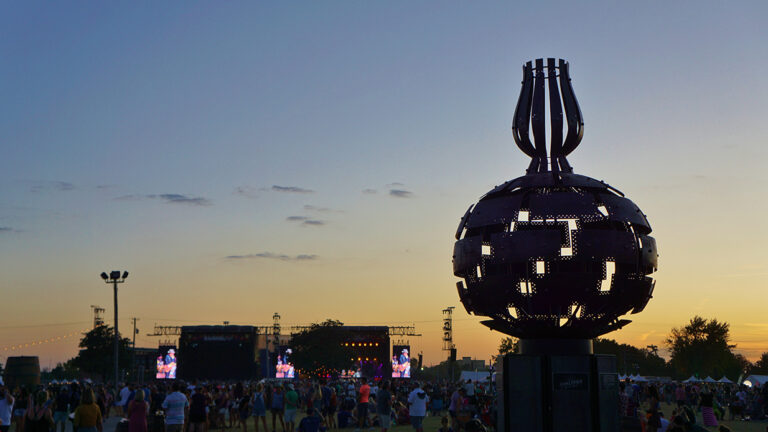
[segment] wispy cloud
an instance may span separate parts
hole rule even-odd
[[[405,185],[404,184],[399,182],[394,182],[386,185],[387,188],[397,187],[401,187]]]
[[[235,188],[234,193],[237,195],[243,196],[249,198],[257,198],[258,196],[258,189],[250,186],[239,186]]]
[[[319,258],[317,255],[311,254],[301,254],[293,256],[284,254],[278,254],[270,252],[261,252],[259,253],[240,255],[231,255],[224,258],[228,260],[254,260],[261,259],[276,260],[288,262],[298,262],[315,260]]]
[[[303,209],[307,211],[324,212],[328,212],[332,211],[331,209],[324,207],[320,207],[312,205],[304,205]]]
[[[313,205],[304,205],[303,208],[305,211],[321,213],[344,213],[344,211],[342,210],[338,210],[326,207],[322,207]]]
[[[127,194],[129,195],[125,195],[114,198],[115,200],[122,201],[130,201],[139,200],[146,197],[141,195],[133,194]]]
[[[309,219],[308,217],[304,216],[288,216],[287,218],[286,216],[286,221],[294,222],[299,221],[305,221]]]
[[[33,181],[29,191],[34,192],[47,192],[51,191],[55,192],[70,191],[75,189],[75,187],[72,183],[61,181]]]
[[[208,206],[212,205],[212,201],[206,198],[190,196],[181,194],[172,193],[168,194],[151,194],[145,195],[133,194],[125,195],[115,198],[115,200],[124,201],[132,201],[146,199],[158,199],[171,204],[178,204],[196,206]]]
[[[313,219],[307,216],[288,216],[285,220],[289,222],[301,222],[301,225],[306,226],[320,226],[325,225],[326,222],[321,220]]]
[[[5,233],[14,232],[16,231],[12,228],[8,227],[0,226],[0,234]]]
[[[389,191],[389,195],[394,197],[401,198],[411,198],[413,195],[413,193],[409,191],[401,189],[390,189]]]
[[[310,219],[303,221],[302,225],[311,226],[320,226],[325,225],[325,222],[321,220],[317,220]]]
[[[154,198],[160,199],[168,203],[179,204],[191,205],[198,206],[208,206],[212,204],[212,203],[209,199],[201,197],[193,197],[185,195],[179,194],[161,194],[157,195],[147,195],[148,198],[156,199]]]
[[[366,188],[367,189],[363,189],[362,192],[364,194],[376,194],[377,192],[377,190],[376,189]]]
[[[295,186],[286,186],[274,185],[271,187],[271,191],[288,193],[309,194],[316,192],[310,189],[307,189]]]

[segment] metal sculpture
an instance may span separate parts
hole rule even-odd
[[[587,340],[620,328],[630,322],[623,315],[642,311],[653,294],[654,282],[649,275],[657,269],[657,249],[648,220],[636,205],[616,189],[601,181],[574,173],[566,158],[579,144],[583,135],[582,116],[570,82],[568,62],[548,58],[526,63],[523,68],[523,82],[514,117],[513,134],[518,147],[532,159],[525,176],[507,182],[493,189],[467,210],[458,227],[453,257],[454,274],[465,281],[457,283],[459,296],[468,313],[490,317],[483,324],[498,331],[527,340],[553,339],[564,340]],[[550,146],[548,154],[545,112],[548,104],[550,121]]]

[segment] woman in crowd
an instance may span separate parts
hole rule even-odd
[[[258,383],[256,387],[251,400],[252,410],[252,414],[254,418],[254,422],[255,432],[259,432],[259,420],[262,424],[265,432],[269,431],[266,421],[266,402],[264,394],[264,386],[262,383]]]
[[[702,414],[703,421],[705,426],[719,426],[713,410],[714,402],[714,398],[712,392],[707,388],[700,394],[700,402],[699,404]]]
[[[26,412],[29,401],[29,395],[26,389],[22,388],[14,394],[15,403],[14,404],[13,417],[13,421],[16,425],[15,431],[20,432],[24,431],[25,423]]]
[[[657,432],[661,428],[660,397],[656,386],[650,385],[648,388],[648,400],[649,408],[647,412],[647,423],[646,432]]]
[[[147,432],[147,415],[149,408],[149,406],[145,400],[145,392],[140,389],[135,391],[134,399],[128,403],[126,411],[126,416],[129,420],[129,432]]]
[[[275,387],[272,397],[270,408],[272,416],[272,431],[275,432],[276,430],[276,419],[278,419],[281,426],[281,431],[285,432],[286,428],[283,416],[285,407],[285,403],[283,391],[282,386],[279,385]]]
[[[250,406],[250,400],[251,396],[248,392],[248,388],[244,388],[241,383],[238,383],[240,389],[239,393],[240,395],[237,403],[239,419],[241,423],[242,427],[242,432],[247,432],[247,421],[250,414],[251,407]]]
[[[24,432],[49,432],[53,425],[54,424],[52,414],[48,403],[48,392],[44,390],[40,390],[34,397],[31,394],[28,399],[28,403],[24,425]]]
[[[103,428],[103,423],[101,411],[95,401],[94,393],[89,387],[83,390],[79,404],[75,411],[74,425],[76,432],[102,432]]]

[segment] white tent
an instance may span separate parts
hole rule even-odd
[[[488,381],[490,377],[490,371],[461,371],[460,380],[465,381],[470,380],[470,378],[473,382],[482,381]]]
[[[725,376],[724,376],[717,382],[722,383],[731,384],[734,383],[730,380]]]
[[[746,381],[750,381],[752,385],[759,386],[764,385],[767,381],[768,383],[768,375],[750,375],[744,380]]]
[[[688,380],[683,381],[683,383],[691,383],[700,382],[700,380],[694,376],[692,374],[692,376],[687,379]]]
[[[643,377],[638,374],[632,379],[636,382],[648,382],[648,380],[647,379]]]
[[[703,381],[703,382],[708,383],[715,383],[718,382],[711,377],[712,376],[707,376]]]

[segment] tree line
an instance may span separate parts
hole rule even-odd
[[[655,346],[637,347],[606,338],[594,338],[593,345],[595,354],[611,354],[617,357],[618,371],[623,374],[638,374],[646,376],[667,376],[682,380],[691,376],[719,378],[725,376],[733,380],[749,374],[768,374],[768,352],[763,353],[759,359],[753,363],[733,350],[737,347],[731,343],[730,326],[727,322],[694,316],[685,326],[673,327],[663,343],[669,352],[669,359],[662,357]],[[352,349],[344,345],[345,335],[342,322],[330,319],[313,325],[294,335],[290,345],[293,351],[292,361],[297,370],[310,375],[323,375],[337,372],[348,367]],[[111,378],[114,350],[114,332],[112,327],[101,325],[84,334],[79,345],[81,349],[77,357],[58,365],[49,373],[51,378],[61,379],[87,376],[103,379]],[[120,337],[119,352],[119,363],[130,370],[132,358],[129,339]],[[516,352],[517,339],[508,337],[503,339],[499,348],[499,355]]]
[[[665,347],[670,351],[668,360],[658,354],[658,346],[637,347],[606,338],[598,338],[593,340],[594,353],[616,355],[619,372],[623,374],[638,374],[646,376],[667,376],[678,379],[685,379],[691,376],[696,376],[702,379],[708,376],[718,379],[725,376],[733,380],[749,374],[768,374],[768,352],[764,352],[756,362],[752,363],[742,355],[735,352],[736,345],[731,343],[730,325],[726,322],[715,319],[707,319],[696,315],[684,326],[672,328],[664,342]],[[499,355],[516,352],[516,340],[512,338],[504,338],[499,348]]]

